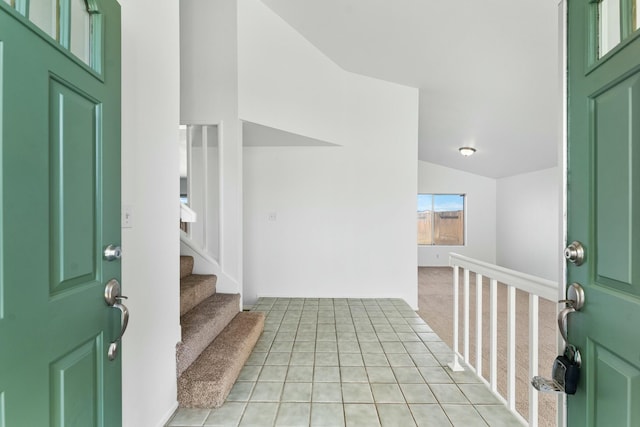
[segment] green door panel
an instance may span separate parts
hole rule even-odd
[[[103,363],[101,337],[97,336],[71,351],[51,364],[51,393],[50,397],[51,407],[51,427],[60,427],[73,425],[82,426],[90,426],[103,425],[101,415],[104,411],[101,393],[103,386],[101,378],[101,370],[97,368]]]
[[[116,0],[91,1],[93,38],[85,43],[93,48],[87,58],[79,58],[29,20],[28,6],[18,12],[6,2],[0,1],[0,308],[0,427],[39,426],[117,427],[121,425],[121,360],[109,361],[106,354],[110,342],[120,331],[120,311],[106,306],[103,295],[106,282],[112,278],[121,279],[120,261],[108,262],[102,259],[103,248],[109,244],[120,244],[120,10]]]
[[[51,278],[52,292],[57,293],[96,280],[96,236],[97,224],[96,189],[102,184],[96,181],[96,153],[100,151],[97,145],[98,140],[95,129],[101,120],[100,110],[96,101],[89,99],[77,90],[52,79],[50,86],[49,106],[50,114],[50,207],[52,227],[51,252]]]
[[[589,370],[585,372],[587,381],[597,387],[587,393],[588,398],[587,406],[590,410],[587,415],[590,425],[606,426],[613,425],[637,425],[636,421],[640,419],[640,407],[637,403],[640,398],[640,369],[612,352],[608,351],[606,347],[589,340],[586,349],[586,353],[592,362],[589,366]]]
[[[585,289],[585,304],[581,311],[569,315],[568,333],[570,342],[578,347],[582,354],[582,372],[577,394],[567,397],[568,425],[572,427],[597,426],[640,426],[640,292],[640,35],[627,25],[620,25],[620,43],[600,57],[598,42],[599,23],[598,2],[587,0],[568,0],[568,241],[580,240],[586,248],[586,261],[582,266],[567,265],[567,283],[579,282]],[[621,1],[621,21],[626,22],[632,13],[632,2]]]
[[[632,285],[633,257],[639,254],[633,250],[633,147],[638,145],[640,126],[640,82],[639,75],[633,75],[600,94],[592,98],[591,116],[590,121],[595,127],[595,138],[593,138],[595,158],[594,176],[596,184],[595,192],[596,202],[595,222],[597,243],[596,250],[596,277],[598,282],[625,291],[638,292]]]

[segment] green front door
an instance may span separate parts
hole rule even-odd
[[[0,427],[89,426],[121,426],[121,357],[109,362],[107,355],[109,344],[120,332],[120,311],[106,305],[104,295],[105,283],[112,278],[120,280],[120,261],[103,260],[104,246],[120,243],[120,11],[116,0],[0,0],[0,323]]]
[[[581,241],[586,249],[586,262],[580,266],[568,264],[568,283],[578,282],[584,287],[585,304],[581,311],[569,315],[569,339],[582,352],[582,371],[578,392],[567,400],[569,425],[577,427],[592,426],[640,426],[640,31],[640,4],[635,0],[568,0],[568,142],[568,239]]]

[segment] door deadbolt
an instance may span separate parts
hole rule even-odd
[[[565,250],[564,255],[566,260],[578,266],[583,265],[585,258],[585,251],[583,245],[579,241],[575,241],[568,245]]]
[[[104,250],[103,255],[105,260],[108,261],[112,261],[121,259],[122,253],[121,247],[116,245],[110,244]]]

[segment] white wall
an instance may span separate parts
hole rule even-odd
[[[346,95],[346,73],[281,18],[259,0],[239,0],[239,21],[238,44],[240,117],[244,120],[335,143],[344,143],[346,138],[342,130],[346,120],[343,99]]]
[[[123,339],[123,423],[124,427],[161,426],[176,408],[175,345],[180,338],[179,315],[178,227],[179,211],[177,196],[179,189],[178,141],[179,107],[179,91],[178,0],[121,0],[122,10],[122,203],[133,207],[133,227],[122,230],[123,257],[122,262],[123,293],[129,297],[126,303],[131,311],[130,323]]]
[[[423,161],[418,161],[418,192],[428,194],[466,194],[466,241],[464,246],[418,246],[418,266],[448,266],[448,253],[453,252],[492,263],[496,263],[496,181],[493,179]],[[414,200],[414,211],[416,203]]]
[[[558,280],[562,255],[562,249],[559,245],[560,228],[558,219],[561,214],[560,207],[560,198],[561,178],[557,167],[505,178],[497,179],[497,263],[502,266],[552,280]]]
[[[238,91],[237,0],[180,0],[180,7],[181,88],[180,107],[180,119],[183,124],[218,125],[219,133],[220,178],[220,241],[219,254],[218,289],[228,292],[242,293],[242,127],[238,115]]]
[[[260,296],[337,297],[400,297],[417,308],[417,287],[415,241],[415,218],[418,90],[348,73],[339,68],[258,0],[241,0],[239,10],[239,59],[240,117],[249,121],[342,145],[338,147],[244,147],[244,303],[251,304]]]

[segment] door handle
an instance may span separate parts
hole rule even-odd
[[[569,343],[567,333],[567,328],[566,324],[567,324],[566,320],[569,314],[577,310],[571,306],[567,306],[559,312],[558,317],[558,326],[562,337],[567,344]]]
[[[548,379],[540,376],[536,376],[532,379],[531,383],[536,390],[546,392],[562,392],[568,394],[575,394],[580,376],[581,355],[578,349],[569,343],[567,333],[567,318],[569,314],[579,310],[583,307],[585,298],[582,286],[578,283],[573,283],[567,288],[566,295],[566,299],[558,301],[566,306],[558,314],[558,326],[561,334],[566,344],[564,353],[556,358],[552,370],[552,379]]]
[[[561,335],[566,343],[569,344],[567,333],[567,318],[569,314],[580,310],[584,304],[584,291],[582,287],[579,283],[572,283],[567,289],[566,300],[560,300],[559,303],[564,303],[567,305],[558,314],[558,325]]]
[[[106,303],[111,307],[121,310],[121,328],[120,332],[116,338],[112,340],[109,346],[107,355],[109,360],[112,361],[116,358],[118,350],[118,345],[127,328],[129,319],[129,309],[122,303],[122,299],[127,299],[127,296],[120,296],[120,283],[115,279],[110,279],[105,288],[105,293],[104,295]]]
[[[127,329],[129,317],[129,311],[125,305],[120,302],[120,298],[127,298],[125,297],[118,297],[119,301],[111,306],[118,309],[122,312],[121,330],[118,336],[110,343],[108,351],[108,359],[111,361],[115,359],[117,355],[118,348],[118,344]]]

